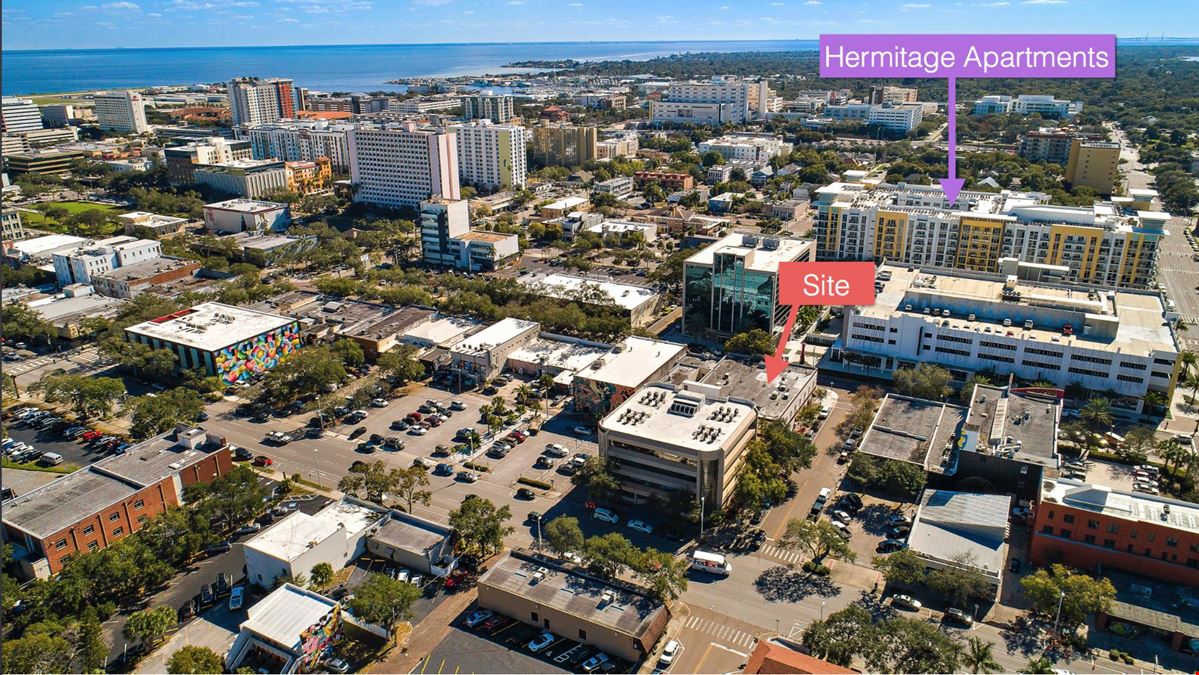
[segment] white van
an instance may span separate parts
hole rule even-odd
[[[41,455],[40,462],[49,466],[56,466],[61,464],[64,462],[64,458],[59,454],[51,452],[48,452]]]
[[[703,571],[722,576],[729,576],[733,570],[732,566],[723,555],[697,550],[693,552],[691,559],[691,568],[697,570]]]

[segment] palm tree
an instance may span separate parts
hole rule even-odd
[[[1099,397],[1089,399],[1080,411],[1080,418],[1086,422],[1091,428],[1096,429],[1109,428],[1113,423],[1113,419],[1110,402],[1107,398]]]
[[[515,390],[516,401],[526,405],[536,397],[532,389],[533,388],[526,384],[520,384]]]
[[[1188,350],[1183,350],[1179,356],[1179,361],[1183,368],[1183,374],[1188,373],[1198,365],[1199,365],[1199,354]]]
[[[1003,669],[995,659],[993,653],[994,644],[975,637],[970,637],[967,642],[966,648],[963,652],[962,657],[963,665],[969,668],[972,673],[992,673]]]
[[[1182,385],[1191,391],[1192,405],[1199,406],[1199,373],[1193,373],[1186,376],[1185,380],[1182,381]]]
[[[1169,397],[1162,392],[1154,391],[1148,391],[1142,398],[1143,403],[1147,413],[1165,408],[1169,405]]]

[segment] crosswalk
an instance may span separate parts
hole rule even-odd
[[[759,549],[759,552],[766,557],[786,564],[797,565],[802,561],[802,556],[798,551],[787,550],[771,544],[766,544]]]
[[[55,361],[56,356],[49,355],[12,363],[12,364],[5,367],[6,373],[16,376],[22,375],[47,365]]]
[[[748,650],[754,647],[754,636],[744,631],[722,623],[692,615],[685,624],[686,629],[694,630],[713,637],[715,642],[720,642],[732,646],[740,647]]]
[[[96,349],[82,349],[84,350],[45,355],[10,363],[4,366],[4,373],[19,376],[47,366],[53,366],[67,370],[73,370],[80,367],[85,369],[104,364],[106,361]]]

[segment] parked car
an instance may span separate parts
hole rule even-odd
[[[454,474],[454,468],[452,465],[445,463],[438,463],[434,472],[437,475],[448,476]]]
[[[847,524],[852,521],[852,516],[844,510],[836,510],[832,512],[832,518],[845,524]]]
[[[682,649],[681,643],[676,639],[668,642],[664,648],[658,662],[660,668],[665,668],[670,666]]]
[[[345,674],[350,672],[350,666],[348,662],[343,659],[337,658],[324,661],[323,665],[325,669],[331,672],[341,674]]]
[[[833,520],[831,522],[838,535],[845,539],[851,539],[852,534],[847,525],[838,520]]]
[[[452,401],[450,406],[452,410],[461,411],[466,409],[466,404],[459,400]]]
[[[615,524],[619,523],[620,519],[615,513],[605,508],[597,508],[593,513],[593,518],[605,522]]]
[[[253,452],[243,446],[233,446],[232,451],[235,459],[243,461],[248,461],[254,458]]]
[[[237,610],[241,608],[244,601],[245,587],[240,585],[234,587],[231,591],[228,606],[230,610]]]
[[[477,482],[478,478],[475,474],[469,471],[461,471],[457,473],[456,479],[468,483],[473,483]]]
[[[628,528],[646,534],[651,534],[653,530],[652,526],[640,520],[630,520],[626,525]]]
[[[366,433],[367,431],[366,427],[361,426],[356,428],[348,435],[348,439],[352,440],[356,439]]]
[[[243,535],[252,534],[261,531],[261,524],[254,522],[256,523],[250,523],[239,528],[236,532],[237,535]]]
[[[389,403],[387,399],[382,398],[374,398],[371,402],[372,407],[381,408],[387,407]]]
[[[564,458],[569,454],[566,448],[559,444],[555,443],[550,443],[545,446],[543,453],[552,457]]]
[[[901,594],[893,596],[891,605],[914,611],[921,609],[922,605],[919,601],[906,594]]]
[[[554,460],[544,455],[540,455],[537,459],[534,466],[539,469],[552,469],[555,465]]]
[[[902,539],[907,537],[910,532],[910,527],[905,525],[891,528],[888,532],[888,538],[895,539]]]
[[[587,673],[592,673],[599,669],[601,665],[607,663],[609,660],[609,656],[603,652],[598,652],[583,663],[582,670]]]
[[[878,544],[876,550],[881,553],[888,553],[904,549],[908,546],[905,541],[897,539],[885,539]]]
[[[516,492],[516,498],[524,500],[531,500],[535,499],[535,493],[531,489],[521,487]]]
[[[952,620],[970,627],[973,623],[973,618],[964,611],[958,608],[951,608],[946,609],[944,616],[947,620]]]
[[[253,460],[253,465],[261,467],[271,467],[274,463],[271,458],[264,455],[257,455]]]
[[[208,555],[215,555],[227,552],[232,549],[232,544],[228,541],[223,541],[211,545],[205,548],[205,553]]]
[[[592,432],[591,428],[583,425],[578,425],[573,428],[573,432],[578,435],[583,436],[590,436]]]
[[[418,436],[422,436],[427,435],[428,431],[425,427],[417,425],[418,426],[413,426],[407,431],[411,435]]]
[[[541,521],[543,517],[541,513],[536,511],[531,511],[527,517],[525,521],[535,523]]]
[[[216,597],[211,586],[206,584],[201,587],[200,596],[200,601],[199,603],[201,608],[209,607],[215,604],[216,600]]]
[[[555,641],[555,636],[546,630],[539,635],[528,643],[527,647],[531,652],[536,653],[541,651],[547,647]]]
[[[473,628],[478,625],[491,618],[495,614],[490,610],[482,609],[484,610],[477,610],[469,615],[464,622],[465,626],[469,628]]]

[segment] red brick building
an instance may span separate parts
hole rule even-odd
[[[233,467],[230,450],[223,438],[210,437],[201,429],[184,428],[146,441],[129,448],[126,453],[103,459],[3,504],[3,539],[14,546],[13,558],[19,563],[23,576],[45,578],[58,573],[68,557],[101,549],[137,530],[169,507],[181,505],[185,486],[207,482],[229,473]]]
[[[634,177],[639,186],[652,182],[659,183],[664,189],[673,190],[688,190],[692,188],[694,184],[694,178],[690,174],[674,172],[646,171],[639,171],[634,173]]]
[[[856,671],[833,664],[768,640],[761,640],[757,645],[744,666],[743,673],[756,675],[795,674],[852,674]]]
[[[1094,485],[1066,479],[1043,480],[1039,501],[1035,509],[1031,552],[1032,563],[1039,566],[1059,562],[1081,569],[1112,568],[1199,588],[1199,505],[1142,493],[1117,491],[1105,486]]]

